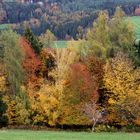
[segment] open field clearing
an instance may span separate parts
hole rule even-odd
[[[140,38],[140,16],[132,16],[134,17],[129,17],[128,20],[130,20],[132,22],[136,29],[136,34],[137,38]]]
[[[0,131],[0,140],[140,140],[140,134],[138,133],[96,133],[78,132],[59,132],[37,131],[32,131],[14,130],[2,130],[4,131]]]
[[[2,30],[10,28],[12,25],[13,24],[0,24],[0,30]]]
[[[63,40],[61,41],[55,41],[53,47],[56,48],[66,48],[68,44],[68,41]]]

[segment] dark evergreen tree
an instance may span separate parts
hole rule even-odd
[[[26,28],[25,31],[24,35],[25,37],[29,42],[34,50],[36,54],[40,54],[41,50],[43,46],[43,45],[36,36],[35,36],[30,28]]]
[[[7,115],[4,115],[6,111],[7,107],[7,105],[3,102],[2,97],[2,95],[0,95],[0,127],[5,126],[7,124],[8,120],[6,116]]]
[[[138,66],[140,66],[140,39],[136,39],[134,43],[132,57],[133,55],[132,59],[133,58]]]

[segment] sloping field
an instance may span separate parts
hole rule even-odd
[[[60,41],[55,41],[53,44],[53,48],[65,48],[69,46],[76,46],[79,44],[77,44],[78,42],[73,40],[73,41],[59,40]],[[70,45],[70,44],[71,44],[72,45]]]
[[[32,131],[12,130],[6,131],[6,130],[4,131],[0,131],[0,140],[140,140],[140,134],[136,133],[96,133],[78,132],[66,132],[62,131],[58,132],[40,131]]]
[[[64,40],[65,41],[55,41],[53,47],[54,48],[63,48],[67,47],[68,43],[67,45],[68,42]]]
[[[9,29],[7,28],[11,27],[12,24],[0,24],[0,30]]]
[[[138,39],[139,38],[140,40],[140,16],[134,16],[132,17],[128,17],[128,20],[132,22],[135,27],[136,31],[136,35]]]

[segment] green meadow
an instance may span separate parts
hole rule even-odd
[[[53,45],[54,48],[63,48],[67,47],[68,43],[68,41],[63,40],[61,41],[55,41]]]
[[[13,130],[2,130],[4,131],[0,131],[0,140],[140,140],[140,134],[138,133],[99,133],[81,132],[66,132],[62,131],[58,132],[44,131],[35,131]]]
[[[0,24],[0,30],[2,30],[10,28],[12,24]]]
[[[132,22],[132,24],[135,26],[135,30],[137,38],[140,38],[140,16],[131,16],[133,17],[128,17],[128,20]]]

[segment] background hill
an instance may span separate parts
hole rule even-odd
[[[138,0],[83,0],[30,0],[1,0],[0,3],[0,23],[3,24],[6,24],[6,26],[4,25],[0,29],[4,29],[3,27],[7,27],[7,24],[13,25],[13,28],[22,34],[24,32],[24,28],[28,26],[31,28],[36,35],[39,35],[43,33],[48,29],[52,31],[58,39],[66,39],[66,40],[72,37],[72,38],[77,39],[77,36],[82,33],[86,32],[87,27],[91,27],[93,22],[97,17],[99,11],[102,10],[106,10],[108,11],[110,16],[114,14],[116,6],[121,6],[122,8],[128,16],[130,16],[134,15],[135,11],[135,9],[139,7],[140,3],[140,1]]]

